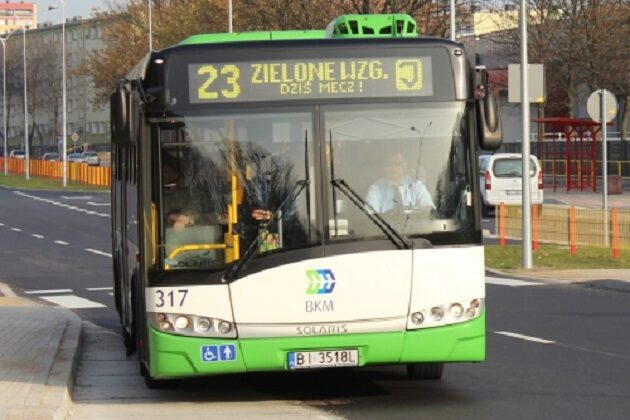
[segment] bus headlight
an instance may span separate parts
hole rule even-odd
[[[408,318],[407,325],[408,330],[443,326],[470,321],[470,320],[478,317],[483,313],[484,307],[484,298],[475,298],[463,301],[453,302],[437,305],[427,308],[412,311]]]
[[[185,336],[210,337],[233,338],[237,337],[236,329],[233,323],[222,319],[194,315],[184,314],[156,313],[148,313],[149,320],[152,327],[162,332]]]
[[[205,333],[211,328],[212,324],[210,319],[203,317],[202,317],[197,320],[196,327],[197,332],[204,333]]]

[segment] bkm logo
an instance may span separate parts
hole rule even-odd
[[[336,281],[335,277],[331,269],[314,269],[312,270],[306,270],[306,274],[308,278],[309,282],[306,294],[310,295],[323,294],[328,294],[332,293],[335,287]]]

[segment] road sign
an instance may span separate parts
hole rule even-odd
[[[75,132],[71,135],[71,137],[72,141],[76,143],[79,139],[79,134]]]
[[[529,103],[545,103],[545,89],[544,68],[544,64],[528,64],[528,79]],[[520,64],[508,64],[508,102],[513,103],[517,103],[521,102],[521,81]]]
[[[617,101],[614,95],[609,91],[605,89],[601,89],[593,92],[589,97],[587,103],[587,111],[590,117],[595,121],[601,123],[601,116],[600,93],[603,93],[605,102],[604,109],[605,118],[606,122],[611,122],[615,117],[617,113]]]

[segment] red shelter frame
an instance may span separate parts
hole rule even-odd
[[[530,121],[543,124],[543,129],[539,131],[545,133],[549,132],[554,134],[538,137],[538,156],[543,162],[543,174],[551,174],[552,178],[553,191],[555,192],[558,186],[563,186],[558,181],[558,177],[564,175],[566,191],[590,189],[596,193],[597,167],[597,138],[601,128],[601,124],[589,119],[561,117],[549,117],[545,118],[535,118]],[[565,161],[563,174],[559,172],[558,163],[561,159]],[[552,143],[550,152],[545,145],[545,140]],[[556,133],[564,133],[564,139],[555,137]],[[564,143],[564,151],[559,147],[558,143]]]

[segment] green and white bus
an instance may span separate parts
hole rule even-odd
[[[195,35],[172,47],[149,53],[112,94],[112,231],[115,299],[128,352],[138,351],[141,368],[149,387],[174,379],[231,373],[395,364],[405,365],[411,379],[440,379],[445,362],[481,362],[485,356],[485,285],[477,164],[478,149],[494,150],[501,145],[501,130],[496,103],[486,89],[487,71],[470,65],[463,45],[448,40],[418,36],[413,18],[397,15],[350,15],[337,18],[324,30]]]

